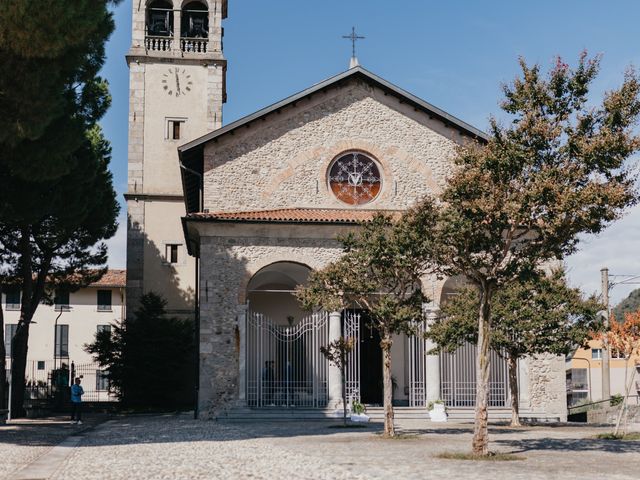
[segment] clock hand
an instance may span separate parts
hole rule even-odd
[[[175,73],[176,83],[176,96],[179,96],[180,94],[180,90],[179,77],[177,72]]]

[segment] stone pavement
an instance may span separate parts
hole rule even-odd
[[[435,454],[445,451],[469,451],[472,427],[466,424],[431,424],[427,421],[401,423],[403,439],[391,440],[380,438],[380,424],[364,429],[347,431],[329,428],[326,423],[294,423],[224,424],[193,420],[186,416],[116,417],[86,433],[81,442],[58,468],[51,479],[246,479],[369,479],[440,478],[543,479],[578,476],[582,479],[640,479],[640,442],[595,440],[592,435],[609,429],[583,426],[545,426],[514,429],[496,426],[491,427],[491,448],[495,451],[519,453],[525,460],[508,462],[474,462],[437,459]]]
[[[15,420],[6,425],[0,425],[0,479],[14,479],[20,469],[33,462],[70,436],[81,434],[107,418],[100,415],[85,415],[85,422],[81,425],[70,424],[68,417],[54,417],[39,419],[21,419]]]

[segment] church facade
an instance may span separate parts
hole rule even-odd
[[[147,72],[158,69],[159,90],[170,98],[143,96],[149,125],[184,117],[186,124],[207,126],[208,133],[189,129],[191,141],[181,146],[144,135],[144,152],[165,149],[167,172],[154,171],[150,178],[172,182],[171,208],[153,213],[148,204],[168,199],[129,194],[130,222],[155,250],[162,239],[136,221],[140,201],[146,206],[144,225],[163,225],[174,239],[178,222],[184,249],[193,259],[193,296],[199,333],[198,416],[211,419],[232,408],[335,410],[341,401],[340,373],[321,356],[319,348],[341,335],[355,337],[357,347],[351,355],[346,379],[349,401],[381,404],[382,363],[378,336],[368,325],[366,311],[304,312],[292,294],[298,285],[304,285],[311,271],[321,268],[342,255],[337,236],[357,228],[377,211],[404,211],[426,195],[438,195],[444,187],[456,146],[471,141],[484,141],[484,133],[358,66],[222,128],[218,114],[224,94],[224,63],[221,47],[213,67],[192,52],[156,57],[149,51],[142,62]],[[472,408],[475,396],[474,346],[467,346],[452,354],[427,355],[432,346],[420,336],[398,335],[392,348],[395,405],[425,409],[428,402],[442,399],[452,408]],[[520,365],[520,407],[525,417],[566,420],[564,360],[556,356],[524,360]],[[432,302],[424,307],[427,318],[438,315],[438,305],[459,286],[459,279],[440,280],[426,277],[423,287]],[[497,410],[510,406],[505,363],[495,354],[492,373],[490,405]],[[163,87],[163,69],[181,72],[187,56],[193,55],[192,89],[177,99],[171,74]],[[135,287],[147,292],[160,280],[153,256],[144,256],[144,264]],[[227,2],[200,2],[220,17],[210,19],[208,25],[219,25]],[[200,102],[197,108],[184,108],[180,102]],[[158,161],[159,156],[148,156],[142,163]],[[140,64],[130,63],[133,72]]]

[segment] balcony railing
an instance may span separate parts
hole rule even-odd
[[[208,45],[208,40],[204,38],[181,38],[180,42],[181,44],[181,49],[183,52],[194,53],[206,53]]]
[[[173,38],[166,36],[147,36],[145,40],[145,45],[147,50],[156,51],[170,51],[172,48]]]

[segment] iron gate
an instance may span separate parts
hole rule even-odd
[[[407,355],[406,366],[408,370],[408,379],[409,407],[422,407],[426,406],[426,369],[427,349],[425,337],[424,335],[427,327],[426,320],[415,325],[415,331],[413,335],[406,335],[406,347]]]
[[[247,404],[252,407],[278,406],[283,407],[307,407],[318,408],[325,407],[328,402],[328,363],[320,351],[320,347],[328,344],[328,314],[324,312],[315,313],[303,319],[295,325],[288,326],[278,325],[264,315],[256,312],[247,312],[246,340]]]
[[[345,311],[343,315],[343,336],[346,338],[354,338],[354,348],[348,355],[345,376],[346,396],[348,404],[352,404],[354,400],[360,402],[361,399],[360,394],[360,325],[361,317],[359,313]]]
[[[476,361],[477,345],[467,343],[451,353],[440,353],[441,385],[442,398],[448,407],[474,407],[476,398]],[[489,407],[504,407],[509,405],[508,370],[507,361],[492,349],[490,352]]]

